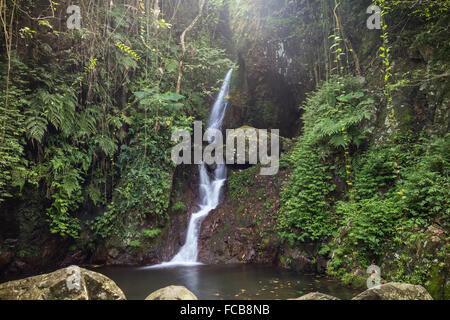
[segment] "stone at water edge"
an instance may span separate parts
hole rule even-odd
[[[290,299],[287,300],[340,300],[339,298],[325,294],[318,292],[311,292],[313,293],[309,293],[298,298]]]
[[[424,287],[419,285],[415,285],[403,283],[398,283],[392,282],[390,283],[384,284],[374,287],[363,292],[353,298],[352,300],[434,300]]]
[[[77,266],[72,266],[58,270],[54,272],[0,284],[0,300],[125,300],[126,298],[123,292],[112,280],[101,274],[81,268]]]
[[[173,285],[158,290],[150,294],[145,300],[198,300],[198,299],[193,293],[183,286],[173,286]]]

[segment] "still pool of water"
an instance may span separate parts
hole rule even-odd
[[[143,300],[151,293],[161,288],[171,285],[179,285],[184,286],[194,293],[201,300],[229,299],[246,300],[258,299],[262,300],[295,298],[310,292],[318,291],[344,299],[349,299],[360,292],[357,290],[343,286],[337,282],[315,274],[302,274],[269,266],[259,265],[213,265],[181,266],[161,268],[105,268],[95,269],[95,271],[103,274],[114,280],[119,287],[123,290],[127,298],[131,300]]]

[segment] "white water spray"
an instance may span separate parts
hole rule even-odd
[[[200,202],[199,204],[200,210],[192,214],[189,222],[185,244],[181,248],[171,261],[163,263],[154,267],[177,265],[193,265],[198,264],[197,260],[198,254],[198,238],[202,221],[206,218],[207,215],[219,205],[221,190],[226,180],[226,169],[225,164],[217,164],[215,169],[210,177],[205,163],[201,163],[200,168],[200,183],[199,190]],[[232,68],[227,74],[223,83],[220,91],[211,111],[208,129],[214,129],[221,130],[222,124],[228,104],[228,97]]]

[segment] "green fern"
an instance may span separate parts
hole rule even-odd
[[[118,147],[116,143],[111,139],[108,137],[101,135],[103,136],[97,136],[93,139],[96,143],[104,153],[108,156],[112,156],[117,151]]]
[[[41,143],[47,129],[47,123],[48,125],[47,119],[41,117],[37,115],[34,111],[29,111],[31,112],[26,112],[27,118],[25,122],[25,126],[28,138],[33,139]]]
[[[359,78],[334,78],[328,82],[324,83],[319,90],[309,97],[303,108],[305,112],[303,117],[305,130],[305,135],[308,136],[311,142],[317,145],[329,146],[335,149],[345,149],[351,144],[359,146],[366,137],[366,133],[370,131],[363,127],[364,122],[370,120],[373,114],[373,107],[374,100],[370,98],[366,98],[367,90],[363,88],[363,84]]]

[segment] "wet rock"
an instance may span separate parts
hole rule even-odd
[[[12,260],[14,256],[14,254],[10,251],[0,251],[0,270],[1,270],[9,264]]]
[[[145,300],[198,300],[198,298],[190,291],[186,288],[182,286],[170,286],[163,288],[156,291],[150,294]]]
[[[91,258],[90,263],[101,264],[109,266],[136,266],[144,264],[144,256],[151,250],[144,250],[148,248],[143,241],[140,241],[138,246],[132,246],[130,245],[134,238],[129,233],[121,238],[114,236],[106,241],[105,245],[97,249],[93,256]]]
[[[156,260],[154,259],[151,261],[157,262],[168,261],[172,259],[184,243],[186,238],[186,233],[191,214],[199,209],[197,205],[198,201],[199,175],[199,170],[197,165],[181,165],[176,168],[174,179],[177,181],[177,187],[173,189],[171,203],[182,202],[185,206],[184,210],[175,210],[171,209],[169,221],[165,228],[158,246],[155,253]],[[146,257],[147,262],[152,257]]]
[[[434,126],[438,132],[440,132],[443,134],[449,132],[450,128],[450,108],[447,107],[450,103],[450,98],[448,97],[441,103],[436,103],[436,108],[434,112]],[[438,96],[440,95],[436,95],[434,96]]]
[[[121,289],[110,279],[98,273],[94,272],[75,266],[70,267],[58,270],[52,273],[45,274],[0,284],[0,300],[126,300],[125,296]]]
[[[311,292],[313,293],[309,293],[298,298],[292,299],[288,299],[291,300],[340,300],[339,298],[325,294],[318,292]]]
[[[279,186],[286,177],[286,172],[282,170],[275,176],[267,176],[259,175],[259,166],[254,166],[243,170],[230,170],[228,188],[230,188],[230,180],[235,180],[242,175],[256,178],[248,186],[234,187],[234,189],[224,192],[225,197],[222,203],[206,217],[202,224],[199,236],[199,261],[208,264],[224,264],[241,263],[272,264],[278,257],[280,245],[280,239],[275,230],[276,224],[276,217],[279,204]],[[264,196],[261,195],[264,190]]]
[[[444,240],[445,238],[445,234],[444,230],[440,229],[438,226],[434,225],[430,225],[427,230],[426,233],[426,234],[431,242],[432,243],[436,245],[440,245]]]
[[[15,246],[17,241],[16,239],[5,239],[2,244],[0,241],[0,276],[6,272],[11,266],[14,260],[15,254],[13,253],[17,250],[15,250]]]
[[[60,265],[61,267],[73,265],[80,265],[84,263],[87,259],[87,258],[86,254],[82,251],[77,251],[77,252],[70,254],[69,254],[65,257],[63,261]]]
[[[207,164],[208,171],[211,172],[215,172],[213,171],[217,168],[217,164],[215,163],[211,164]]]
[[[285,246],[282,248],[282,252],[280,256],[280,265],[284,268],[290,269],[294,270],[298,272],[312,272],[323,273],[326,268],[326,260],[321,256],[316,254],[314,244],[305,243],[296,248]]]
[[[108,255],[110,258],[115,259],[119,256],[119,252],[118,249],[114,248],[110,248],[112,249],[108,250]]]
[[[424,287],[417,285],[408,284],[391,282],[391,283],[384,284],[374,287],[363,292],[356,296],[351,300],[434,300]]]
[[[20,272],[26,272],[29,268],[26,262],[25,262],[21,260],[15,260],[13,263],[13,268],[14,268]]]

